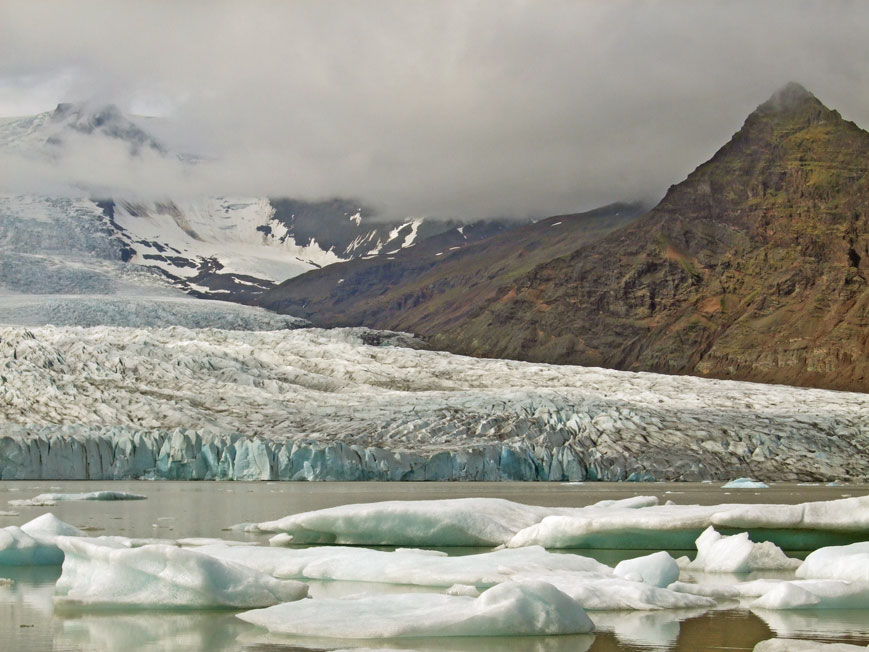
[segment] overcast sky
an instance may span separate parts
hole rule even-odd
[[[163,135],[179,148],[216,157],[187,179],[175,178],[172,170],[120,165],[110,157],[75,162],[119,188],[139,187],[153,193],[182,191],[282,195],[301,197],[352,196],[379,207],[387,214],[473,217],[547,215],[579,210],[621,199],[656,200],[731,137],[751,110],[789,80],[799,81],[828,105],[865,128],[869,126],[869,2],[777,0],[566,1],[383,0],[287,2],[166,1],[162,2],[0,0],[0,115],[22,115],[51,109],[60,101],[113,102],[126,111],[166,116]],[[7,161],[6,176],[38,178],[39,170],[11,169]]]

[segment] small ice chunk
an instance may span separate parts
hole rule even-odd
[[[140,606],[150,608],[259,607],[301,599],[307,595],[308,585],[296,581],[276,579],[235,563],[219,560],[194,550],[164,545],[151,545],[138,548],[112,547],[72,537],[60,537],[56,542],[65,555],[61,577],[57,582],[55,600],[58,604],[94,607]]]
[[[679,578],[679,568],[675,560],[665,550],[646,556],[625,560],[615,566],[614,575],[628,580],[641,582],[660,588],[664,588]]]
[[[796,572],[797,577],[805,579],[838,579],[869,584],[869,542],[861,542],[843,546],[834,546],[821,548],[809,554]]]
[[[722,536],[711,525],[695,540],[698,552],[696,559],[690,564],[689,568],[710,573],[747,573],[757,570],[784,570],[797,568],[801,562],[796,559],[788,558],[780,548],[771,542],[754,543],[745,532],[730,536]]]
[[[83,531],[59,519],[53,514],[49,512],[33,519],[27,523],[21,526],[22,530],[35,537],[45,537],[68,536],[80,537],[86,535]]]
[[[96,492],[78,493],[47,493],[41,494],[31,499],[12,500],[8,501],[10,505],[17,506],[55,506],[58,502],[71,501],[106,501],[129,500],[143,500],[148,497],[142,495],[117,491],[94,491]]]
[[[721,487],[723,489],[765,489],[770,487],[765,483],[749,478],[738,478],[730,481]]]
[[[754,648],[752,652],[865,652],[869,647],[838,643],[821,643],[817,641],[808,640],[782,639],[778,638],[759,642]]]
[[[572,599],[551,585],[543,582],[506,582],[489,589],[476,598],[438,594],[404,594],[382,595],[363,594],[354,598],[305,600],[237,614],[240,619],[266,628],[275,633],[306,636],[321,636],[325,633],[334,638],[373,639],[419,637],[556,635],[592,632],[593,624],[583,609]]]
[[[476,586],[461,584],[454,584],[446,590],[446,594],[456,596],[478,597],[480,593]]]

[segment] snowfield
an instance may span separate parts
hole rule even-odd
[[[183,328],[61,327],[0,327],[0,478],[114,479],[125,478],[359,480],[595,480],[723,480],[739,477],[782,480],[866,479],[869,474],[869,395],[587,368],[468,358],[411,348],[412,337],[356,329],[306,329],[257,332]]]

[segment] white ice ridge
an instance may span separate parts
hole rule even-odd
[[[617,502],[610,501],[582,508],[548,508],[524,505],[500,499],[481,498],[421,501],[394,501],[349,505],[291,515],[281,519],[244,526],[251,531],[282,533],[292,536],[295,543],[328,543],[364,545],[459,546],[466,545],[506,545],[510,547],[539,545],[548,548],[690,549],[702,531],[711,526],[742,530],[763,529],[772,538],[779,533],[786,537],[797,531],[801,537],[828,532],[848,533],[857,536],[869,533],[869,496],[793,505],[658,505],[655,497],[639,497]]]
[[[478,359],[370,343],[405,341],[359,329],[249,332],[181,328],[47,327],[0,327],[0,426],[0,479],[116,479],[120,478],[366,480],[702,480],[748,475],[785,480],[869,478],[869,395],[577,367]]]
[[[104,491],[99,491],[80,493],[48,493],[40,494],[31,499],[9,500],[9,504],[15,506],[51,506],[55,505],[59,502],[70,501],[108,501],[131,500],[145,500],[147,497],[143,495],[126,492],[102,490]]]
[[[99,608],[137,607],[154,608],[259,607],[299,600],[307,596],[307,584],[291,580],[280,580],[232,562],[222,561],[189,549],[157,544],[132,549],[109,541],[60,536],[56,542],[64,554],[63,569],[56,586],[55,602],[67,606]]]
[[[592,631],[593,624],[580,605],[567,595],[545,582],[506,582],[489,589],[476,598],[438,594],[361,595],[354,598],[305,600],[237,614],[240,619],[268,629],[272,632],[292,635],[360,639],[461,636],[510,636],[578,634]]]
[[[839,579],[854,582],[859,582],[869,585],[869,541],[843,546],[832,546],[819,549],[809,554],[796,573],[798,577],[806,579]]]

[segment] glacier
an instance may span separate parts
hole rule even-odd
[[[869,477],[869,395],[578,367],[478,359],[425,350],[411,336],[358,329],[225,330],[216,328],[0,325],[0,479],[405,480],[540,480],[544,481],[725,479],[740,475],[780,480],[862,480]]]

